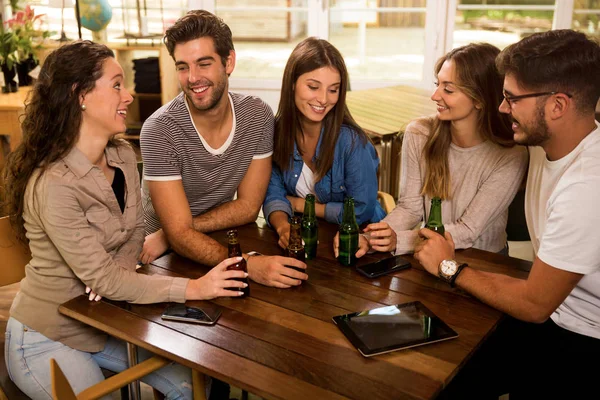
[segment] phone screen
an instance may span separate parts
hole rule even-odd
[[[362,266],[357,267],[357,270],[365,275],[370,277],[374,277],[382,275],[410,267],[410,262],[400,256],[396,256],[384,259],[372,263]]]
[[[164,319],[205,324],[214,324],[220,315],[220,311],[208,313],[199,308],[187,306],[183,304],[175,304],[167,308],[161,317]]]

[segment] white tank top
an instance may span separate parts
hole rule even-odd
[[[303,162],[303,168],[295,188],[297,196],[301,198],[305,198],[307,194],[315,194],[314,186],[315,184],[314,179],[314,175],[310,168]]]

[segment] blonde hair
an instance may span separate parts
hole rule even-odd
[[[483,43],[477,43],[460,47],[451,51],[438,60],[435,69],[436,77],[446,61],[454,61],[457,78],[455,86],[470,98],[479,106],[477,122],[479,130],[484,138],[502,146],[509,147],[515,146],[509,116],[499,113],[498,108],[502,100],[503,77],[497,71],[495,65],[495,58],[501,51],[491,44]],[[447,155],[451,142],[451,121],[442,121],[436,117],[430,123],[429,130],[430,134],[427,140],[422,153],[426,167],[426,173],[421,195],[426,195],[430,197],[439,197],[443,200],[452,198],[451,181]]]

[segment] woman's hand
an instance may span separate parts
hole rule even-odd
[[[290,225],[287,221],[278,227],[276,231],[279,236],[279,239],[278,244],[281,248],[286,249],[287,249],[289,243],[290,229]]]
[[[165,234],[163,230],[159,228],[159,230],[145,237],[143,247],[139,259],[143,264],[147,264],[153,261],[163,254],[169,248],[169,244]]]
[[[185,294],[186,300],[207,300],[225,296],[238,297],[244,294],[241,290],[234,290],[247,287],[246,283],[233,279],[236,278],[245,278],[249,275],[245,272],[237,270],[227,270],[227,267],[241,261],[243,257],[235,257],[226,259],[210,270],[207,274],[200,278],[194,280],[190,280],[187,286]]]
[[[355,254],[356,258],[359,258],[366,254],[370,250],[370,246],[367,238],[363,234],[359,234],[359,243],[357,252]],[[339,256],[339,232],[334,236],[333,246],[334,254],[336,258]]]
[[[397,243],[397,236],[395,231],[385,222],[371,223],[364,229],[364,233],[366,234],[370,247],[377,251],[384,252],[391,252],[395,251]]]
[[[103,298],[101,296],[92,291],[90,287],[86,286],[85,293],[88,294],[89,294],[89,301],[99,301]]]
[[[290,202],[292,206],[292,210],[295,212],[302,213],[304,210],[305,203],[305,199],[303,198],[288,195],[286,197]]]

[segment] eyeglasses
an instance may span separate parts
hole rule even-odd
[[[538,97],[557,94],[562,92],[553,91],[549,92],[547,92],[533,93],[515,96],[507,95],[507,94],[504,90],[503,92],[503,96],[504,100],[508,103],[509,107],[513,107],[511,102],[522,99],[529,98]],[[572,95],[567,93],[562,93],[564,94],[570,98],[573,96]]]

